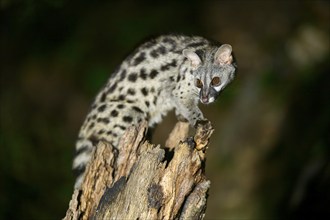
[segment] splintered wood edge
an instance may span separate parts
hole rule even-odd
[[[110,187],[113,183],[121,177],[127,175],[130,171],[137,158],[137,152],[139,147],[145,136],[148,124],[145,120],[137,126],[132,126],[128,128],[121,139],[120,144],[121,148],[126,150],[119,151],[106,142],[99,142],[96,148],[93,149],[91,161],[86,165],[85,177],[80,190],[75,189],[66,214],[65,219],[88,219],[92,212],[94,212],[97,207],[100,200],[105,191],[106,187]]]
[[[69,207],[66,213],[66,216],[62,219],[65,220],[75,220],[79,218],[81,212],[79,210],[79,204],[78,200],[79,194],[79,190],[75,189],[72,195],[72,197],[69,203]]]
[[[117,156],[116,164],[117,170],[115,170],[116,173],[114,181],[116,181],[123,176],[127,176],[129,173],[132,167],[136,161],[139,154],[139,152],[143,151],[144,149],[143,145],[141,145],[145,138],[146,132],[147,134],[148,125],[147,121],[143,121],[137,126],[133,126],[129,127],[127,131],[124,134],[119,144],[119,152]]]
[[[140,216],[140,219],[153,218],[162,218],[168,219],[181,217],[185,218],[190,216],[199,219],[203,218],[206,206],[207,191],[210,185],[204,174],[204,167],[205,151],[213,129],[210,123],[198,127],[194,137],[183,142],[182,139],[187,137],[189,126],[185,123],[179,122],[172,131],[167,143],[174,148],[174,153],[173,157],[170,161],[164,160],[164,150],[163,150],[144,141],[148,123],[144,122],[137,127],[129,129],[123,137],[120,145],[126,145],[125,150],[120,151],[116,150],[110,145],[104,143],[100,143],[95,152],[91,161],[86,168],[86,178],[82,185],[82,190],[75,190],[72,196],[66,215],[65,219],[88,219],[94,216],[94,219],[102,219],[105,217],[127,218]],[[111,190],[117,184],[115,192],[110,193],[112,200],[117,199],[111,202],[100,199],[108,193],[106,189]],[[138,209],[126,216],[128,206],[131,210],[135,205],[143,209]],[[102,202],[108,202],[101,211],[99,208]],[[119,213],[118,206],[123,207],[122,212]],[[138,189],[142,190],[139,194],[135,194]],[[141,195],[144,196],[142,200]]]
[[[86,175],[90,178],[85,178],[82,185],[82,192],[80,203],[81,208],[84,212],[84,216],[89,216],[89,212],[93,212],[96,208],[99,201],[102,196],[107,185],[112,184],[113,180],[112,172],[114,171],[114,166],[115,159],[114,148],[110,145],[106,143],[100,142],[99,143],[88,167],[87,166]]]
[[[165,145],[168,149],[173,150],[179,143],[181,141],[185,140],[188,136],[189,128],[190,126],[188,122],[179,122],[181,121],[177,122],[175,126],[172,130],[169,136],[166,141]]]
[[[210,181],[208,180],[203,180],[195,186],[193,191],[191,193],[187,198],[181,213],[180,219],[184,220],[187,219],[203,219],[205,215],[205,213],[207,198],[206,196],[210,187]]]
[[[103,196],[111,199],[102,199],[98,209],[92,219],[173,219],[182,216],[196,216],[198,220],[202,218],[206,207],[207,192],[210,184],[205,178],[203,171],[203,163],[196,150],[191,147],[188,141],[180,144],[175,150],[173,159],[168,162],[164,160],[164,150],[147,143],[143,145],[148,145],[146,151],[142,152],[133,169],[127,178],[127,182],[121,179],[115,183],[115,189],[109,188]],[[182,215],[180,210],[184,211]]]
[[[155,219],[157,216],[157,210],[149,209],[150,201],[154,197],[150,197],[151,186],[154,181],[159,178],[158,170],[158,166],[163,166],[161,162],[164,158],[164,150],[159,148],[146,142],[142,145],[145,145],[146,151],[142,152],[140,156],[137,160],[126,181],[121,183],[119,192],[112,193],[111,201],[106,204],[100,204],[100,208],[92,219],[136,219],[137,217],[141,219]],[[111,187],[108,191],[114,191]]]
[[[107,193],[112,200],[103,200],[107,204],[101,204],[99,209],[93,219],[106,219],[110,218],[119,219],[171,219],[175,218],[186,219],[186,217],[194,217],[194,219],[203,219],[206,207],[207,193],[211,182],[207,180],[204,174],[204,157],[200,157],[200,152],[195,147],[195,143],[191,138],[179,144],[174,149],[174,154],[172,159],[168,161],[164,160],[164,150],[147,143],[142,144],[147,145],[135,164],[131,172],[127,178],[127,182],[123,181],[119,184],[115,183],[116,189],[109,188]],[[211,133],[205,133],[205,127],[202,135],[195,138],[209,138]],[[175,140],[179,143],[180,140]]]
[[[79,219],[87,219],[91,212],[95,210],[98,203],[103,194],[105,187],[109,184],[113,182],[112,176],[114,159],[115,160],[112,146],[106,143],[100,142],[97,147],[93,149],[92,157],[86,168],[86,172],[85,177],[80,189],[75,189],[71,200],[69,206],[69,208],[64,219],[70,220]]]
[[[169,219],[177,218],[180,214],[179,212],[185,203],[185,199],[190,195],[196,185],[198,185],[200,181],[206,178],[204,172],[204,162],[202,157],[200,157],[199,153],[194,147],[194,141],[188,140],[180,143],[174,150],[174,154],[172,160],[168,163],[166,168],[162,175],[160,184],[164,191],[164,196],[167,203],[160,210],[160,218]]]

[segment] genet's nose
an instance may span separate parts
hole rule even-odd
[[[205,96],[202,97],[202,102],[205,103],[207,103],[209,99],[208,96],[203,97]]]

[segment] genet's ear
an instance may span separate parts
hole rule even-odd
[[[193,50],[189,49],[184,49],[182,52],[183,55],[189,60],[190,60],[192,68],[195,70],[201,65],[201,60],[200,58]]]
[[[233,60],[233,58],[231,54],[232,53],[232,49],[231,45],[227,44],[224,44],[220,46],[215,54],[215,63],[216,61],[219,65],[230,64],[231,64]]]

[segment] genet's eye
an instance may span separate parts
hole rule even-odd
[[[217,86],[220,85],[221,80],[220,79],[219,77],[214,77],[211,82],[212,87],[213,86]]]
[[[201,80],[200,79],[196,79],[195,85],[197,86],[195,87],[202,88],[203,86],[203,84]]]

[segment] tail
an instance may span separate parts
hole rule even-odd
[[[93,144],[90,140],[83,138],[79,138],[76,144],[76,149],[75,156],[73,162],[73,170],[75,174],[76,178],[75,184],[74,187],[75,189],[79,189],[84,179],[86,167],[92,156]]]

